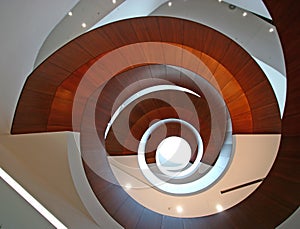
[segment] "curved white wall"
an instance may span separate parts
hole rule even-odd
[[[0,2],[0,29],[1,33],[0,52],[0,67],[1,71],[0,80],[0,112],[1,116],[0,123],[0,133],[9,133],[15,109],[21,90],[26,79],[33,69],[34,62],[39,50],[47,36],[56,25],[65,15],[79,0],[66,0],[62,1],[58,0],[35,0],[17,1],[5,0]]]

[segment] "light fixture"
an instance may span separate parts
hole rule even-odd
[[[168,3],[169,8],[170,7],[172,6],[172,2],[170,0]]]
[[[223,209],[222,205],[218,204],[216,206],[217,211],[219,212],[223,211]]]
[[[243,14],[243,17],[245,17],[247,16],[247,12],[243,12],[242,16]]]
[[[221,1],[223,0],[218,0],[219,3],[223,2]]]
[[[183,208],[181,206],[177,206],[176,209],[177,213],[182,213],[183,212]]]
[[[164,173],[165,170],[170,171],[168,170],[175,171],[173,170],[179,171],[183,170],[189,163],[190,159],[192,155],[192,151],[190,146],[188,142],[183,138],[176,136],[171,136],[162,140],[158,146],[156,152],[156,163],[159,169]]]
[[[56,228],[63,229],[67,229],[67,227],[61,222],[50,212],[39,202],[29,193],[18,183],[7,173],[0,167],[0,180],[1,178],[12,188],[22,197],[34,208],[44,217]]]
[[[86,23],[82,23],[81,26],[84,28],[86,28]]]
[[[274,28],[270,28],[269,31],[270,33],[274,32]]]
[[[116,0],[112,0],[112,3],[115,4],[116,4]]]
[[[133,187],[132,186],[130,183],[127,183],[125,186],[126,189],[129,190]]]
[[[70,16],[72,16],[73,15],[71,11],[69,11],[68,14]]]

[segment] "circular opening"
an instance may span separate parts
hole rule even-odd
[[[173,171],[180,170],[186,167],[189,163],[191,156],[191,148],[188,142],[184,139],[180,137],[176,136],[173,136],[163,139],[156,150],[156,161],[158,166],[168,170]]]

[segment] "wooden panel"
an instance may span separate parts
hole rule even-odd
[[[161,229],[167,229],[171,228],[178,229],[184,229],[183,220],[184,219],[172,217],[167,216],[163,216],[162,224],[161,225]]]
[[[23,90],[21,97],[19,101],[18,105],[14,119],[14,125],[12,128],[12,134],[16,134],[40,132],[45,131],[47,127],[48,115],[49,115],[52,97],[52,95],[43,94],[41,93],[29,90]],[[23,115],[25,114],[33,114],[31,115]],[[39,115],[33,115],[37,113]],[[27,102],[30,101],[30,103]]]
[[[204,46],[206,42],[206,37],[207,37],[209,32],[205,26],[199,26],[199,24],[197,23],[184,23],[183,34],[183,42],[182,44],[188,47],[192,47],[197,50],[201,50],[200,51],[204,50]]]
[[[162,39],[163,42],[170,42],[178,44],[182,44],[183,42],[183,37],[184,37],[183,33],[175,33],[172,31],[183,31],[184,23],[184,21],[180,19],[176,18],[170,18],[167,23],[166,21],[163,17],[158,17],[158,22],[159,26],[158,26]],[[153,29],[152,25],[150,28],[152,27]]]
[[[161,41],[161,37],[159,27],[158,19],[155,17],[147,17],[145,18],[138,18],[135,20],[130,20],[130,23],[134,29],[136,33],[137,37],[140,42],[155,41]]]
[[[140,229],[141,228],[146,229],[161,228],[162,220],[163,220],[163,216],[152,211],[146,208],[145,207],[138,223],[136,227],[136,229]]]
[[[251,65],[255,65],[253,62],[252,58],[250,58],[249,54],[239,47],[239,45],[233,41],[229,44],[229,45],[222,59],[218,59],[221,64],[233,75],[236,76],[236,75],[241,68],[246,65],[247,65],[248,62],[251,61]],[[257,72],[256,71],[263,75],[262,71],[261,71],[256,68],[252,70],[255,72]],[[240,60],[238,61],[233,61],[233,59],[236,60]]]
[[[241,49],[233,42],[218,32],[196,23],[178,19],[162,17],[148,17],[121,21],[83,35],[63,47],[54,54],[39,67],[43,68],[49,63],[67,71],[61,74],[60,79],[55,84],[51,83],[52,78],[47,78],[47,76],[37,77],[36,70],[31,76],[32,81],[28,81],[25,88],[48,88],[44,85],[50,84],[49,91],[40,93],[49,93],[53,95],[56,86],[58,92],[55,98],[50,98],[46,104],[54,106],[50,116],[58,111],[57,120],[53,117],[49,118],[49,125],[48,129],[37,129],[36,131],[56,130],[57,127],[60,130],[70,130],[70,117],[70,96],[65,98],[69,103],[68,108],[62,100],[64,94],[59,87],[62,80],[66,78],[70,73],[82,66],[82,70],[77,70],[83,74],[90,65],[85,65],[90,59],[93,64],[93,58],[98,58],[107,52],[116,48],[133,43],[147,41],[163,41],[180,44],[181,43],[187,46],[184,50],[199,50],[192,53],[197,54],[199,58],[211,64],[210,71],[216,71],[215,62],[207,59],[209,55],[218,62],[220,61],[231,73],[236,74],[235,77],[244,92],[249,91],[260,83],[266,80],[262,72],[256,64],[246,52]],[[169,46],[163,45],[159,46],[148,43],[139,43],[138,49],[125,53],[116,53],[121,62],[117,61],[112,64],[103,72],[103,69],[93,66],[92,74],[89,80],[95,80],[95,87],[99,87],[99,82],[103,82],[114,75],[114,69],[116,65],[121,66],[130,66],[131,61],[137,61],[126,56],[146,58],[151,62],[155,60],[159,63],[165,63],[169,57],[163,55],[167,53],[165,49],[171,50]],[[207,69],[200,67],[202,65],[183,51],[173,56],[172,63],[185,67],[192,70],[199,71],[211,79],[211,84],[215,83],[212,77],[208,74]],[[275,108],[273,117],[268,115],[266,120],[272,120],[270,126],[277,121],[276,128],[273,128],[278,132],[278,116],[279,110]],[[18,109],[16,115],[16,120],[20,116],[24,116],[23,111]],[[250,97],[248,98],[251,109],[256,101]],[[270,95],[272,102],[266,102],[264,106],[272,104],[275,99],[274,95]],[[66,109],[65,127],[62,118],[64,109]],[[26,103],[27,107],[30,102],[30,98],[25,101],[20,99],[20,103]],[[104,78],[99,81],[98,77],[93,77],[92,75],[98,76],[103,74]],[[90,43],[96,43],[100,47],[103,42],[103,48],[95,48],[95,45]],[[124,37],[122,32],[124,30],[128,31],[128,36]],[[228,101],[230,95],[232,96],[234,92],[229,95],[226,94],[225,101]],[[239,57],[232,61],[231,54]],[[26,123],[21,123],[17,121],[18,125],[26,126]],[[245,123],[244,130],[246,125],[251,127],[250,123]],[[45,80],[42,86],[39,80]],[[248,116],[242,120],[251,120]],[[180,55],[184,55],[182,59],[178,58]],[[78,116],[79,117],[83,111],[79,111]],[[264,132],[260,128],[257,132]],[[241,106],[241,110],[247,107]],[[40,116],[34,112],[34,116]],[[27,127],[23,127],[25,133]],[[44,117],[45,121],[49,117]],[[79,122],[74,125],[79,126]],[[268,133],[271,128],[267,128]],[[239,84],[234,83],[235,87]],[[53,70],[49,68],[50,73]],[[91,39],[89,43],[89,35]],[[131,55],[133,51],[135,55]],[[82,106],[84,106],[84,100]]]
[[[121,20],[123,21],[119,21],[119,23],[117,27],[113,26],[107,26],[104,28],[108,38],[115,46],[114,48],[133,43],[137,43],[136,42],[138,39],[136,32],[136,30],[131,23],[130,23],[126,20]]]
[[[105,190],[101,193],[101,198],[100,196],[101,203],[105,208],[108,213],[112,215],[115,215],[116,213],[128,198],[129,198],[127,193],[118,185],[112,185],[111,187]]]
[[[250,108],[248,99],[245,95],[245,93],[232,74],[221,64],[205,54],[201,54],[201,60],[203,61],[213,74],[213,78],[208,78],[208,80],[212,85],[216,85],[212,82],[217,82],[218,87],[215,89],[219,90],[222,95],[230,113],[233,126],[233,134],[244,133],[253,133],[252,114]]]
[[[260,68],[255,63],[254,65],[254,60],[249,60],[246,65],[244,65],[240,66],[239,71],[234,75],[236,79],[239,83],[245,92],[249,91],[250,90],[254,87],[258,85],[260,83],[266,80],[266,79]]]
[[[199,218],[190,218],[188,219],[183,219],[184,229],[189,229],[202,228],[206,228],[208,224],[207,221],[203,220],[199,220]]]
[[[87,62],[94,57],[85,50],[80,45],[75,42],[70,42],[61,48],[56,52],[49,57],[46,62],[50,61],[52,63],[70,72],[73,72],[83,64]]]
[[[255,133],[281,133],[281,124],[280,115],[278,111],[279,109],[277,102],[272,99],[274,95],[268,83],[263,81],[263,82],[254,87],[250,90],[246,92],[246,96],[252,101],[251,105],[250,103],[253,120],[253,128]]]
[[[136,228],[137,225],[140,220],[141,216],[143,213],[143,209],[145,208],[135,202],[131,197],[128,197],[126,201],[124,203],[117,211],[114,215],[115,220],[121,223],[121,225],[125,228]],[[130,212],[130,214],[125,214],[128,212]]]
[[[99,178],[89,167],[85,162],[83,159],[83,165],[88,181],[90,184],[93,191],[97,197],[101,196],[102,192],[103,192],[108,189],[110,189],[113,185],[113,184],[106,181],[102,179],[103,180],[99,180]],[[99,182],[100,181],[102,182]]]
[[[88,53],[94,57],[96,57],[101,53],[106,53],[114,49],[115,49],[115,44],[112,43],[108,35],[103,28],[98,28],[100,29],[93,30],[89,32],[89,36],[82,35],[74,40],[77,44],[84,48]]]
[[[45,131],[47,127],[48,117],[51,107],[51,103],[58,85],[71,73],[49,62],[45,62],[37,68],[28,79],[27,79],[19,99],[14,118],[11,133],[16,134],[36,132],[41,132]]]
[[[284,134],[278,157],[272,170],[257,191],[238,205],[222,213],[207,217],[188,219],[174,220],[178,221],[182,220],[184,228],[251,228],[255,227],[264,228],[274,228],[290,215],[299,206],[299,171],[298,167],[299,159],[299,123],[294,119],[299,114],[299,110],[295,112],[294,108],[297,107],[296,100],[299,96],[300,84],[296,84],[299,73],[299,66],[288,64],[295,61],[289,55],[294,56],[293,54],[298,52],[299,48],[294,50],[289,49],[287,60],[288,68],[288,74],[289,94],[287,102],[288,104],[285,114],[283,124]],[[274,19],[279,21],[285,18],[288,22],[279,24],[283,27],[278,27],[279,32],[285,31],[292,19],[296,14],[295,10],[290,11],[295,14],[290,15],[289,4],[294,4],[293,10],[297,8],[295,1],[287,1],[283,2],[266,0],[267,6],[275,8],[276,15],[273,14]],[[166,225],[167,220],[161,220],[165,217],[145,209],[144,210],[135,228],[161,228],[162,225]],[[283,36],[285,39],[285,44],[289,47],[296,43],[292,36]],[[252,82],[253,85],[260,85],[260,81]],[[298,47],[300,47],[299,40],[296,40]],[[300,60],[297,54],[298,64]],[[292,127],[292,133],[288,132]],[[181,223],[175,225],[181,227]],[[297,31],[300,31],[298,26]]]

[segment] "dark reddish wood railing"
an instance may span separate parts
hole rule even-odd
[[[242,89],[244,98],[250,106],[251,115],[241,115],[241,123],[244,117],[248,124],[252,122],[251,131],[246,130],[240,132],[251,133],[280,133],[279,109],[274,104],[274,96],[261,71],[244,51],[236,49],[237,45],[223,36],[198,24],[177,19],[157,18],[150,17],[119,22],[112,26],[107,26],[91,32],[78,38],[62,48],[36,69],[28,79],[22,93],[15,116],[12,133],[23,133],[62,130],[72,130],[70,111],[76,83],[64,84],[73,77],[78,80],[82,78],[77,70],[83,71],[85,64],[100,55],[127,44],[144,41],[168,42],[182,44],[204,53],[221,65],[232,74]],[[288,91],[286,107],[282,123],[282,138],[279,153],[271,172],[256,191],[244,201],[225,212],[207,217],[188,219],[174,218],[158,214],[147,209],[137,203],[128,196],[123,189],[103,181],[86,167],[86,173],[95,194],[110,214],[122,225],[127,228],[254,228],[274,228],[287,218],[300,204],[299,157],[300,145],[299,137],[300,99],[300,42],[299,38],[300,30],[298,15],[300,5],[299,1],[288,0],[282,1],[264,0],[271,13],[283,44],[287,69]],[[218,83],[222,84],[221,91],[224,92],[225,88],[236,90],[229,81],[222,83],[219,78]],[[83,142],[83,150],[94,150],[86,136],[87,142]],[[66,113],[65,117],[55,117],[56,111],[60,110],[62,115],[66,108]],[[232,61],[231,55],[238,57],[236,61]],[[212,71],[218,80],[217,70]],[[237,103],[231,110],[238,109]],[[58,109],[65,102],[65,108]],[[49,123],[49,114],[53,115]],[[125,33],[132,36],[121,36]],[[61,125],[66,117],[65,124]]]

